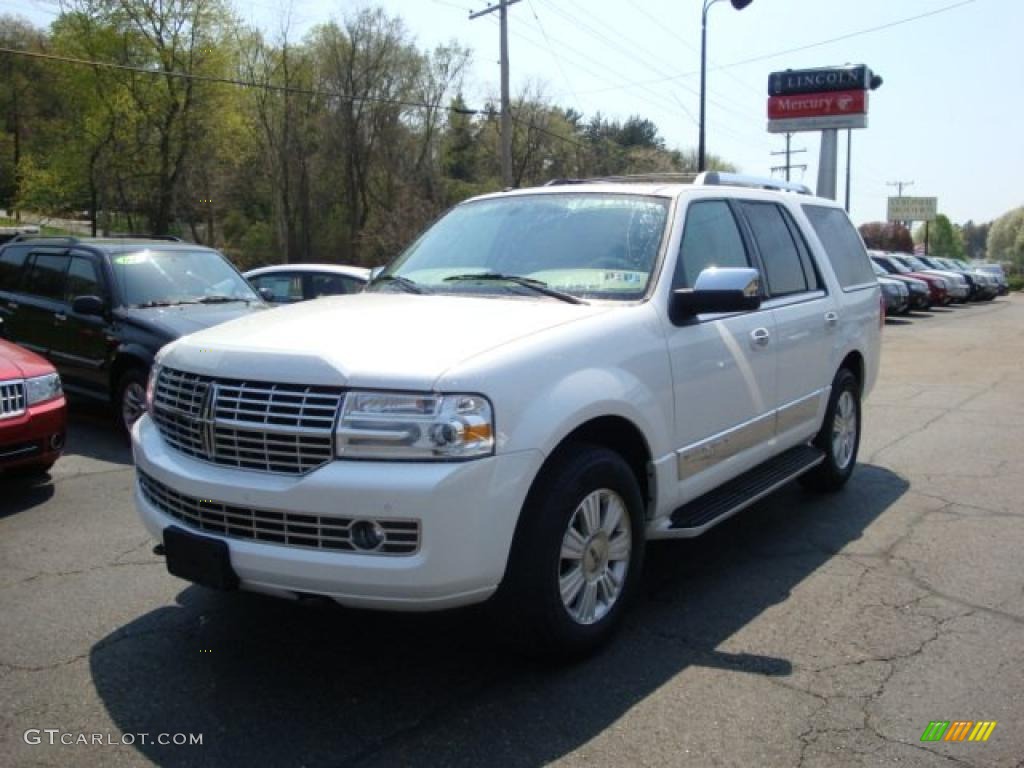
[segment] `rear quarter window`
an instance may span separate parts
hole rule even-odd
[[[0,290],[7,291],[15,291],[18,287],[23,265],[30,250],[28,246],[10,246],[0,251]]]
[[[843,209],[805,204],[803,209],[824,248],[842,289],[850,289],[867,285],[874,285],[876,281],[864,243]]]

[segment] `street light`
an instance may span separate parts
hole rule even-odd
[[[707,16],[709,8],[720,0],[704,0],[703,5],[701,27],[702,27],[701,56],[700,109],[699,128],[698,171],[702,172],[706,170],[705,126],[706,104],[706,38]],[[736,10],[741,10],[751,4],[752,0],[729,0]]]

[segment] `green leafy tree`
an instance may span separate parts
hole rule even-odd
[[[987,245],[987,255],[990,260],[1009,262],[1019,271],[1024,269],[1024,206],[1008,212],[993,222],[989,231]]]
[[[965,250],[960,231],[954,227],[949,218],[943,214],[938,214],[928,227],[928,250],[929,254],[937,257],[963,259],[965,255]],[[923,224],[915,230],[914,237],[915,242],[924,244],[925,238],[925,228]]]

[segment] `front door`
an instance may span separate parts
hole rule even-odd
[[[70,308],[75,298],[83,296],[97,296],[109,304],[110,296],[102,276],[101,266],[97,257],[87,253],[73,252],[68,269],[65,287],[66,306],[63,333],[55,341],[56,345],[51,354],[54,360],[59,363],[69,384],[90,390],[96,394],[104,395],[107,391],[109,372],[107,368],[113,350],[108,339],[109,321],[107,317],[77,314]]]
[[[694,321],[679,327],[671,326],[668,335],[674,390],[679,502],[687,501],[769,457],[773,433],[776,396],[776,371],[773,316],[769,310],[743,313],[699,315]],[[701,271],[709,267],[752,267],[755,263],[747,243],[740,231],[734,206],[727,200],[703,200],[689,203],[673,278],[673,290],[692,287]]]

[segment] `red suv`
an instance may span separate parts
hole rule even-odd
[[[41,357],[21,347],[0,339],[0,474],[10,470],[32,473],[44,473],[54,464],[63,450],[66,428],[66,405],[60,378],[53,366]]]

